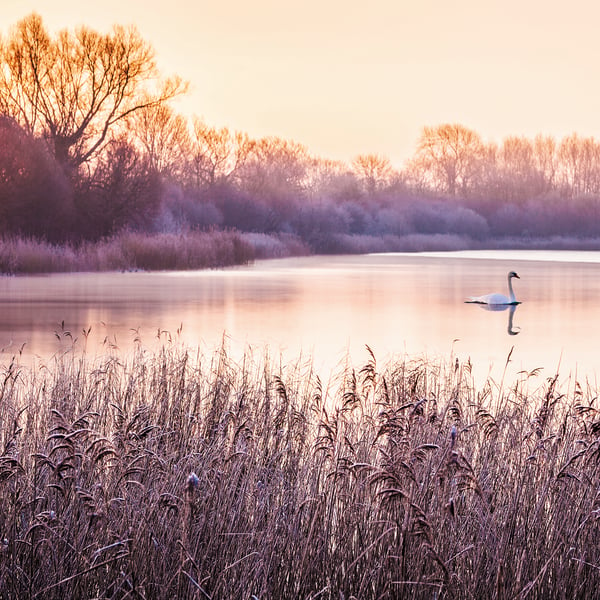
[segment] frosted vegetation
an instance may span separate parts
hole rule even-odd
[[[288,365],[247,354],[238,365],[222,349],[207,357],[170,344],[153,354],[139,347],[127,358],[110,349],[100,360],[68,351],[50,362],[26,367],[17,359],[0,366],[0,585],[2,598],[502,598],[595,597],[600,584],[600,548],[598,544],[600,420],[595,387],[522,372],[514,382],[473,383],[470,362],[437,363],[401,357],[379,366],[372,352],[362,369],[347,365],[332,382],[322,382],[309,364]],[[0,41],[0,271],[13,272],[121,269],[191,269],[242,263],[261,257],[311,253],[504,247],[599,247],[600,145],[588,138],[510,138],[495,146],[459,124],[425,128],[413,158],[398,171],[383,157],[362,154],[349,165],[312,156],[301,144],[276,138],[258,139],[176,114],[169,103],[187,87],[176,78],[160,79],[151,49],[133,29],[116,28],[105,36],[85,28],[51,37],[33,14]]]
[[[177,78],[163,79],[156,69],[152,48],[132,29],[117,27],[105,35],[84,27],[51,35],[35,13],[17,24],[0,43],[0,226],[2,271],[32,270],[31,252],[57,254],[36,259],[41,270],[139,268],[138,253],[124,250],[132,244],[149,245],[141,237],[153,240],[157,260],[165,243],[183,256],[167,261],[143,259],[143,269],[227,265],[223,256],[196,256],[211,235],[215,244],[238,239],[245,251],[232,253],[242,262],[261,256],[492,247],[600,248],[600,142],[573,134],[562,139],[510,137],[497,144],[484,142],[476,132],[455,123],[424,128],[412,158],[398,170],[382,155],[358,155],[350,164],[314,156],[300,143],[275,137],[253,139],[243,132],[210,126],[198,117],[185,118],[173,109],[172,100],[186,91],[186,84]]]
[[[2,368],[0,427],[0,584],[5,598],[261,598],[338,600],[342,598],[529,598],[595,598],[600,584],[598,525],[600,495],[597,391],[552,377],[544,381],[535,373],[525,373],[509,385],[489,380],[479,389],[473,385],[470,363],[439,363],[401,358],[379,366],[372,354],[363,368],[346,367],[328,386],[305,364],[277,367],[278,361],[248,355],[237,365],[222,351],[202,357],[169,345],[154,355],[141,351],[128,359],[114,354],[96,362],[69,353],[39,369],[27,369],[14,362]]]

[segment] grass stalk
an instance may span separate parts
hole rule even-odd
[[[406,356],[378,365],[372,352],[362,369],[349,365],[324,386],[309,362],[282,364],[249,353],[237,364],[222,347],[207,357],[170,344],[156,353],[143,351],[94,359],[66,353],[46,364],[26,366],[14,362],[0,367],[0,586],[2,598],[40,597],[249,598],[407,598],[528,597],[593,597],[600,586],[600,550],[597,540],[600,505],[600,415],[593,387],[554,377],[542,383],[534,373],[513,384],[488,382],[476,389],[469,366]]]

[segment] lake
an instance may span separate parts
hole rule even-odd
[[[22,349],[22,360],[45,360],[73,346],[93,356],[106,354],[113,345],[128,353],[138,340],[150,349],[170,339],[210,353],[224,340],[232,355],[239,356],[249,347],[262,354],[267,346],[272,361],[313,357],[316,370],[325,378],[349,357],[359,368],[367,358],[365,344],[372,348],[379,361],[406,353],[431,359],[470,360],[478,377],[500,377],[511,349],[511,371],[543,368],[542,376],[552,376],[560,364],[562,376],[570,374],[595,379],[600,335],[600,252],[484,251],[470,252],[311,257],[259,261],[249,266],[210,271],[145,273],[141,272],[64,274],[0,278],[0,342],[2,362],[7,362]],[[514,281],[515,294],[522,303],[513,311],[486,311],[481,306],[463,303],[468,296],[498,291],[507,294],[506,276],[509,270],[516,270],[522,279]]]

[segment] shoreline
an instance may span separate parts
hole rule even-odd
[[[558,259],[561,252],[600,252],[600,239],[592,238],[555,237],[526,240],[501,238],[483,244],[472,239],[448,234],[411,234],[403,236],[386,236],[342,235],[332,236],[332,250],[326,253],[314,252],[298,235],[277,233],[271,234],[212,230],[183,233],[145,233],[125,232],[97,242],[85,242],[77,246],[70,244],[57,245],[28,238],[13,237],[0,239],[0,275],[22,275],[52,273],[84,273],[120,271],[177,271],[211,269],[245,265],[258,260],[312,256],[373,254],[417,254],[433,257],[454,256],[468,258],[488,258],[498,251],[555,252]]]

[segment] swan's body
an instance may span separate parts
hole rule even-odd
[[[476,297],[469,298],[466,302],[496,306],[507,305],[516,305],[521,303],[516,300],[512,285],[512,279],[514,278],[521,279],[515,271],[508,272],[508,283],[509,297],[499,293],[494,293]]]

